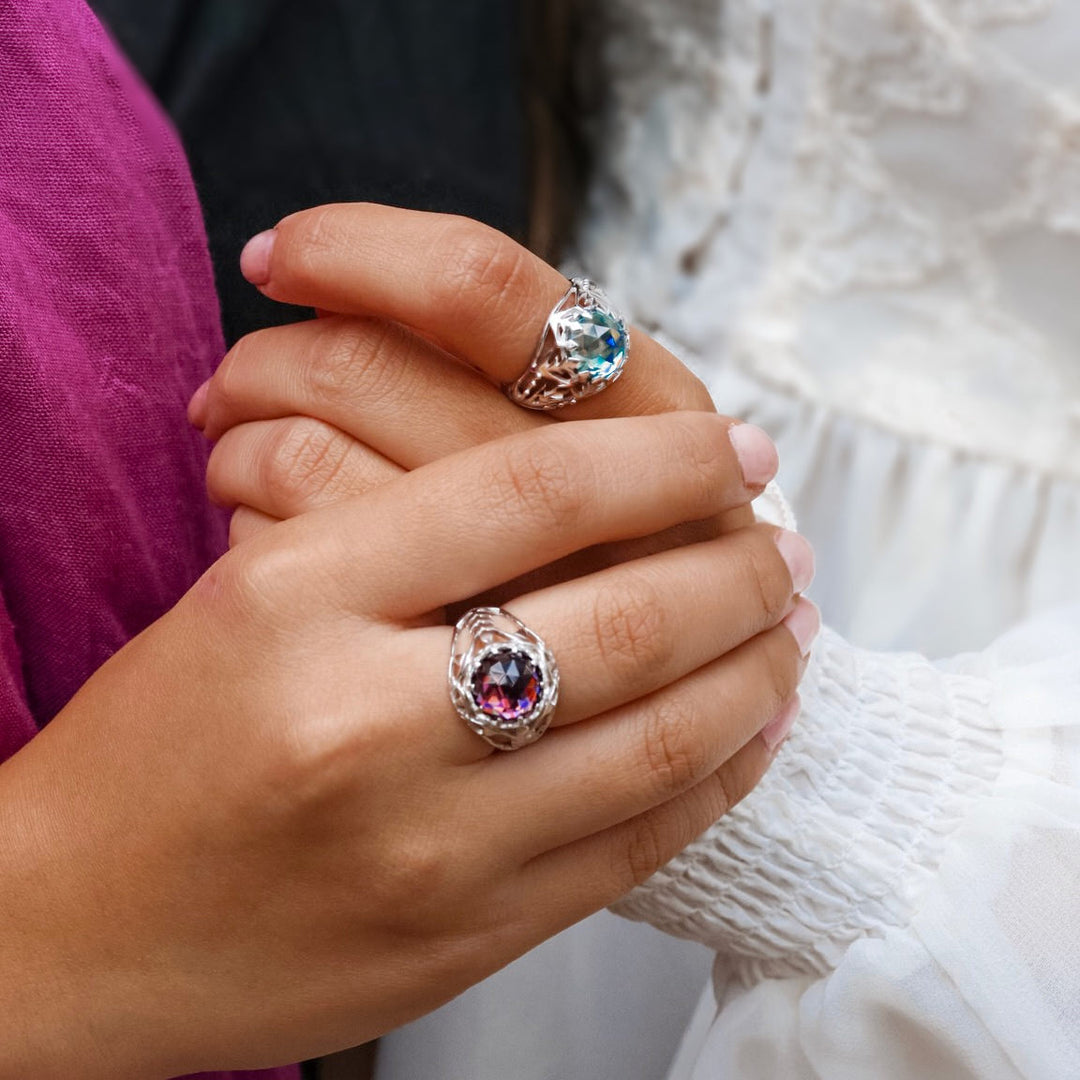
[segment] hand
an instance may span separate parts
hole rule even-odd
[[[532,413],[511,404],[496,387],[526,368],[546,317],[568,286],[559,273],[501,234],[471,221],[368,205],[329,206],[292,216],[248,247],[245,271],[275,298],[361,315],[318,320],[255,333],[235,346],[208,387],[192,403],[191,418],[218,442],[209,473],[211,495],[226,505],[239,506],[231,532],[235,543],[274,521],[371,489],[408,469],[472,445],[515,432],[540,430],[560,420],[696,409],[714,412],[709,394],[687,368],[643,332],[634,330],[632,359],[623,378],[599,397],[552,416]],[[644,554],[714,537],[754,521],[748,504],[701,522],[683,524],[661,536],[586,553],[517,587],[565,579]],[[736,432],[751,497],[757,494],[776,471],[776,450],[762,432],[748,426]]]
[[[444,680],[451,636],[437,609],[592,545],[625,541],[745,503],[748,496],[724,421],[702,412],[546,426],[423,465],[359,498],[279,524],[219,560],[175,609],[108,662],[39,737],[0,768],[0,1016],[0,1077],[150,1079],[209,1069],[261,1067],[324,1053],[377,1035],[432,1008],[645,879],[750,789],[770,762],[774,742],[759,734],[793,696],[813,626],[812,610],[792,604],[793,581],[809,571],[809,550],[794,536],[758,526],[518,597],[510,607],[551,645],[563,672],[557,726],[540,743],[513,755],[494,754],[452,712]]]

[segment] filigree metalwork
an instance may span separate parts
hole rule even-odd
[[[555,659],[541,638],[510,613],[498,608],[477,608],[468,612],[455,626],[448,674],[451,698],[455,709],[472,730],[497,749],[507,751],[517,750],[539,739],[548,728],[558,700],[559,676]],[[539,690],[535,704],[526,714],[508,721],[484,710],[477,699],[474,682],[477,673],[485,661],[508,651],[524,654],[534,666],[539,676]]]
[[[522,375],[504,388],[510,399],[522,407],[542,411],[564,408],[604,391],[621,376],[630,353],[630,335],[628,326],[600,289],[587,279],[573,278],[569,289],[549,317],[532,363]]]

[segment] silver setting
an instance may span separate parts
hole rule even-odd
[[[630,356],[630,333],[628,325],[597,286],[586,278],[572,278],[570,287],[548,318],[534,358],[528,369],[516,380],[505,385],[504,391],[513,403],[532,410],[545,411],[563,408],[600,393],[614,383],[621,375]],[[574,352],[575,321],[583,313],[597,313],[609,320],[622,337],[623,343],[622,355],[611,373],[603,377],[597,377],[582,368],[582,358]]]
[[[455,626],[448,676],[451,699],[455,709],[471,730],[497,749],[505,751],[518,750],[538,740],[548,728],[558,700],[559,674],[555,659],[541,638],[510,613],[498,608],[476,608],[465,614]],[[540,677],[540,690],[535,705],[526,715],[513,720],[504,720],[483,710],[476,702],[473,691],[474,676],[486,660],[508,650],[525,654],[535,667]]]

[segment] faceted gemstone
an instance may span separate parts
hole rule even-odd
[[[593,382],[609,379],[619,371],[626,359],[628,338],[625,326],[617,317],[598,309],[588,310],[575,307],[561,316],[559,322],[559,343],[567,351],[579,374],[586,376]]]
[[[527,654],[509,649],[504,649],[490,655],[481,661],[473,677],[472,686],[474,700],[482,711],[502,721],[517,721],[528,715],[536,706],[542,691],[542,679],[540,671]]]

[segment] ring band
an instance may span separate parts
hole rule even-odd
[[[471,729],[498,750],[517,750],[538,740],[548,728],[558,699],[559,675],[555,660],[542,639],[510,613],[497,608],[476,608],[468,612],[455,626],[448,675],[451,699],[455,709]]]
[[[529,409],[547,411],[571,405],[603,391],[620,377],[630,354],[630,334],[625,320],[617,313],[603,293],[588,279],[574,277],[567,292],[549,316],[532,363],[518,379],[505,385],[504,391],[513,403]]]

